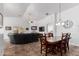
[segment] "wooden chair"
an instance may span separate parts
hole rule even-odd
[[[61,56],[65,53],[67,52],[66,45],[67,47],[67,33],[62,33],[62,35],[61,40],[58,41],[56,47],[57,45],[57,50],[61,55]]]
[[[71,33],[62,33],[62,40],[65,39],[66,43],[66,51],[69,50],[69,39],[71,39],[71,36],[70,38]]]
[[[47,41],[47,38],[45,33],[45,36],[41,36],[40,38],[41,46],[41,55],[43,51],[44,53],[45,51],[45,56],[47,56],[47,54],[53,52],[51,53],[55,53],[54,49],[55,51],[55,43],[51,43]]]
[[[48,37],[53,37],[53,33],[48,33]]]
[[[70,34],[71,36],[71,33],[67,33],[67,37],[66,41],[67,41],[66,47],[69,52],[69,40],[71,39]]]
[[[61,38],[63,41],[64,37],[65,39],[68,33],[62,33],[62,36]]]
[[[57,46],[57,50],[61,55],[62,57],[63,53],[66,53],[66,38],[65,38],[62,40],[58,41]]]
[[[41,53],[42,55],[42,50],[46,49],[44,48],[46,47],[44,47],[46,43],[45,42],[46,38],[45,40],[45,36],[41,36],[40,38],[41,46]]]

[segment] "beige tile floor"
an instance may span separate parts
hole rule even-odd
[[[40,53],[40,42],[34,42],[32,43],[26,44],[18,45],[7,43],[6,42],[6,47],[4,53],[5,56],[42,56]],[[69,52],[68,52],[63,56],[79,56],[79,47],[77,46],[70,45],[70,49]],[[48,55],[51,56],[57,56],[55,55]]]

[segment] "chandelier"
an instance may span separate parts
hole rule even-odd
[[[31,13],[28,13],[28,17],[29,23],[33,23],[33,18]]]
[[[63,26],[64,24],[64,23],[61,18],[61,3],[59,3],[59,7],[58,18],[56,22],[56,25],[59,26]]]

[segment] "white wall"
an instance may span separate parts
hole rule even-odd
[[[1,29],[0,30],[3,34],[4,32],[4,39],[7,41],[9,41],[8,33],[13,33],[13,27],[16,26],[21,27],[25,30],[24,33],[37,32],[39,31],[37,30],[35,31],[31,30],[31,26],[36,26],[36,22],[34,20],[34,23],[28,23],[30,22],[25,19],[26,18],[20,17],[4,17],[4,27]],[[6,25],[7,26],[11,26],[12,28],[12,30],[5,30]],[[29,28],[29,30],[26,30],[26,28]],[[38,28],[37,27],[37,29],[38,29]]]
[[[13,28],[14,26],[18,26],[21,27],[26,28],[28,24],[26,23],[28,22],[20,17],[4,17],[4,25],[3,29],[5,29],[3,31],[4,35],[4,39],[9,39],[8,34],[8,33],[12,33],[13,32]],[[5,30],[6,25],[7,26],[11,26],[12,28],[12,30]],[[28,32],[27,30],[26,32]]]
[[[61,34],[63,32],[70,32],[71,34],[72,39],[70,40],[72,44],[73,43],[77,45],[79,45],[79,5],[75,7],[62,12],[61,17],[61,18],[63,21],[67,20],[71,20],[73,23],[73,27],[68,29],[66,29],[63,27],[62,26],[58,27],[57,28],[57,35]],[[62,31],[61,32],[61,30],[62,30]]]
[[[61,17],[62,21],[64,21],[69,20],[73,22],[73,27],[66,29],[62,26],[57,26],[56,31],[57,31],[56,34],[57,35],[61,36],[62,32],[70,32],[71,34],[72,39],[70,41],[71,44],[79,45],[79,6],[78,5],[74,7],[64,11],[61,13]],[[49,23],[53,25],[54,29],[54,33],[55,31],[55,26],[54,28],[55,23],[54,23],[56,20],[54,16],[56,15],[54,13],[52,16],[50,15],[47,17],[43,19],[38,22],[38,26],[42,25],[43,27],[43,24],[46,28]],[[47,32],[47,27],[46,30],[45,32]],[[55,20],[55,21],[54,22],[54,20]]]
[[[39,28],[40,26],[44,26],[45,27],[45,32],[47,33],[48,32],[48,25],[52,26],[53,27],[53,30],[54,30],[54,19],[55,19],[54,13],[53,15],[46,16],[47,17],[39,21],[39,22],[37,22],[37,24]],[[54,32],[54,31],[53,31]]]
[[[4,39],[7,41],[9,41],[10,38],[8,37],[8,33],[13,33],[13,27],[16,26],[23,27],[24,29],[29,28],[28,32],[26,29],[25,33],[38,32],[39,32],[39,26],[37,25],[38,23],[34,21],[34,23],[27,23],[29,22],[22,17],[4,17],[4,26],[2,30],[4,34]],[[7,26],[11,26],[12,28],[12,30],[5,30],[6,25]],[[31,30],[31,26],[37,26],[37,30],[33,31],[35,30]]]

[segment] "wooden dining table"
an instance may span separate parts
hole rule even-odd
[[[56,36],[52,37],[47,37],[47,41],[52,43],[58,41],[62,40],[61,39],[61,36]]]

